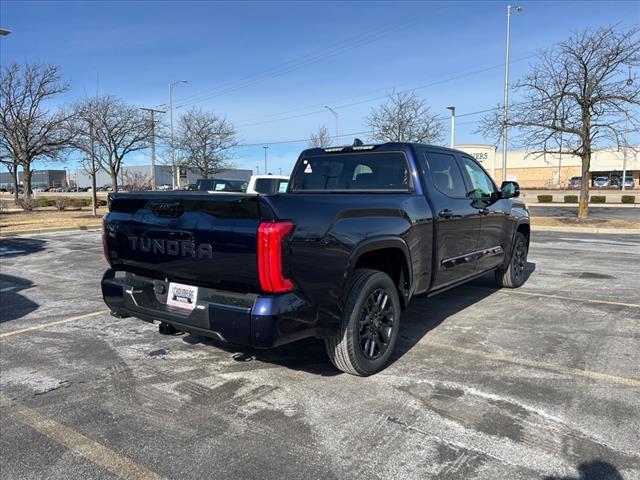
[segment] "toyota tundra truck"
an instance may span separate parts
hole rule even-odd
[[[104,217],[103,242],[105,256],[110,265],[102,280],[103,298],[114,316],[160,322],[160,333],[188,332],[254,348],[270,348],[309,337],[323,339],[331,363],[344,372],[365,377],[384,369],[398,340],[401,315],[415,295],[435,295],[493,270],[498,286],[514,288],[525,282],[530,232],[529,215],[515,182],[503,182],[500,189],[475,158],[459,150],[421,144],[395,142],[368,146],[357,140],[352,146],[306,149],[298,158],[285,193],[264,194],[189,192],[110,193],[108,214]]]

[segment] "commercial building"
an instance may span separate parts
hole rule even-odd
[[[513,180],[518,182],[522,188],[566,188],[571,177],[581,176],[581,158],[568,153],[558,154],[541,154],[524,151],[509,151],[507,157],[507,180]],[[624,159],[624,150],[614,148],[596,149],[592,155],[589,173],[592,180],[599,176],[609,177],[622,175]],[[497,152],[495,146],[478,144],[461,144],[454,147],[468,153],[478,160],[491,175],[498,184],[502,182],[502,152]],[[634,178],[635,188],[639,188],[640,164],[640,157],[639,146],[627,148],[626,163],[626,175]]]
[[[122,185],[127,184],[127,176],[136,174],[145,181],[151,182],[151,165],[139,165],[131,166],[123,165],[119,174],[118,183]],[[242,169],[228,169],[209,176],[211,178],[249,180],[252,174],[252,170]],[[173,185],[172,180],[172,167],[165,165],[155,165],[155,180],[156,186],[165,185]],[[202,176],[197,170],[191,169],[182,169],[180,182],[182,186],[189,184],[195,184]],[[77,172],[77,182],[79,187],[91,187],[91,176],[80,167]],[[107,172],[100,170],[96,175],[96,183],[97,187],[110,186],[112,183],[111,177]],[[74,184],[76,176],[76,171],[69,171],[70,182]]]
[[[67,186],[66,175],[65,170],[48,170],[36,170],[32,171],[32,181],[31,179],[32,188],[43,187],[47,188],[54,187]],[[13,186],[13,176],[8,172],[0,172],[0,188],[7,188]],[[18,174],[18,182],[22,185],[23,177],[23,172],[19,171]]]

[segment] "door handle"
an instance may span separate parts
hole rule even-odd
[[[451,218],[453,216],[453,212],[451,210],[447,209],[444,209],[438,213],[438,216],[442,218],[447,219]]]

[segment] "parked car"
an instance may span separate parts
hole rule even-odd
[[[593,181],[593,187],[599,188],[608,187],[611,183],[609,178],[600,176],[601,177],[596,177]]]
[[[302,151],[293,172],[286,195],[202,192],[109,194],[110,211],[104,218],[103,246],[109,266],[102,279],[103,298],[115,317],[133,316],[149,322],[160,320],[160,333],[191,332],[254,348],[268,348],[312,336],[324,339],[328,356],[337,368],[355,375],[371,375],[385,367],[398,340],[401,314],[415,295],[435,295],[493,270],[498,286],[514,288],[525,283],[530,230],[528,209],[519,198],[519,184],[506,180],[499,189],[476,159],[462,151],[420,144],[392,143],[368,146],[356,141],[353,147],[316,148]]]
[[[635,183],[632,176],[625,176],[624,183],[625,189],[634,189],[635,187]],[[622,189],[622,181],[620,181],[619,184],[619,188]]]
[[[581,188],[582,177],[578,176],[573,176],[575,177],[571,177],[568,183],[568,188],[571,189],[577,189]]]
[[[168,184],[162,184],[157,187],[158,192],[159,191],[168,191],[172,190],[172,185]]]
[[[250,178],[246,191],[246,193],[260,193],[264,194],[271,193],[283,193],[287,191],[289,177],[280,175],[255,175]]]

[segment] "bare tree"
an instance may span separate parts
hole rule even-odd
[[[562,152],[580,156],[582,177],[578,216],[585,219],[588,215],[589,172],[592,153],[595,147],[614,144],[620,147],[623,141],[625,120],[637,131],[639,127],[637,113],[632,112],[640,103],[640,86],[636,76],[631,74],[631,68],[640,64],[640,51],[639,26],[623,32],[612,27],[589,28],[574,34],[568,39],[541,53],[529,73],[514,85],[515,91],[521,93],[522,100],[512,106],[509,114],[508,125],[517,129],[512,142],[530,148],[530,154],[560,153],[560,143],[564,145]],[[496,113],[484,119],[479,132],[497,137],[504,124],[502,113]]]
[[[142,191],[151,190],[151,181],[150,177],[139,171],[125,170],[123,174],[124,179],[124,183],[122,186],[123,190],[131,192],[134,191]]]
[[[23,168],[23,182],[25,198],[30,199],[31,193],[31,179],[33,162],[39,160],[57,160],[69,143],[68,133],[64,126],[68,115],[62,111],[52,112],[45,108],[44,103],[59,94],[68,91],[68,84],[61,82],[58,66],[27,63],[22,66],[14,63],[3,69],[0,75],[0,148],[3,159],[9,158],[15,177],[17,177],[17,165]]]
[[[318,128],[317,132],[311,132],[308,143],[310,148],[322,148],[330,146],[332,143],[332,139],[326,126],[323,125]]]
[[[175,146],[179,156],[180,163],[184,166],[198,169],[201,176],[205,178],[209,175],[229,167],[228,161],[231,157],[232,150],[237,144],[236,131],[233,125],[225,118],[212,113],[193,108],[180,117],[175,138]]]
[[[437,117],[431,113],[425,101],[418,98],[414,92],[392,92],[387,94],[388,100],[383,104],[372,110],[366,121],[367,125],[373,132],[371,136],[372,140],[386,142],[407,142],[436,143],[441,141],[443,137],[443,128]]]
[[[96,156],[99,166],[110,174],[113,189],[118,192],[118,178],[124,157],[133,152],[148,148],[153,129],[151,124],[140,109],[112,96],[104,96],[85,100],[75,104],[73,109],[75,114],[70,128],[74,133],[73,143],[75,147],[90,155],[94,152],[100,152]]]

